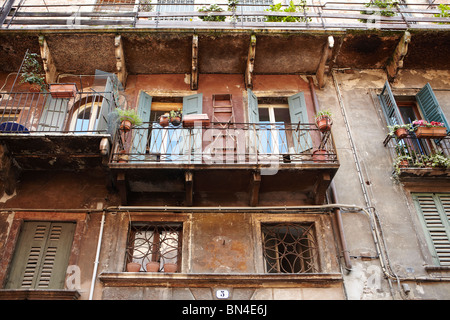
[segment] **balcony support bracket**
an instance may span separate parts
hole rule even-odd
[[[250,193],[249,191],[250,197],[250,206],[257,206],[259,201],[259,193],[261,181],[261,176],[260,172],[253,172],[252,174],[250,186]]]
[[[186,200],[186,206],[192,206],[193,204],[193,174],[191,171],[187,171],[185,174],[185,183],[186,197],[185,202]]]
[[[322,51],[322,55],[320,60],[319,65],[316,71],[316,76],[318,83],[319,89],[321,89],[325,86],[325,82],[324,78],[325,76],[325,72],[327,68],[327,63],[330,59],[331,54],[334,46],[334,37],[330,36],[324,46]]]
[[[326,192],[331,182],[331,177],[329,173],[325,172],[321,174],[320,174],[315,185],[314,186],[312,193],[312,198],[314,199],[314,203],[317,204],[321,204],[324,202],[325,198]]]
[[[127,196],[127,186],[126,184],[127,182],[125,173],[121,172],[120,171],[117,175],[116,180],[116,186],[119,191],[121,202],[122,205],[126,205],[128,201]]]
[[[58,74],[56,66],[53,59],[47,42],[44,36],[42,34],[39,38],[39,43],[40,47],[41,57],[43,61],[43,68],[45,72],[46,76],[46,82],[49,83],[56,83]]]
[[[125,56],[124,52],[122,39],[120,35],[119,35],[115,37],[115,43],[114,41],[115,49],[116,65],[116,69],[118,74],[118,78],[121,83],[123,87],[125,87],[128,73],[127,72],[125,60]]]
[[[198,35],[193,35],[192,44],[192,58],[191,75],[190,84],[191,90],[197,90],[198,88]]]
[[[252,34],[251,38],[250,43],[247,60],[247,65],[245,73],[245,82],[246,88],[251,89],[253,89],[253,75],[255,58],[256,48],[256,36]]]
[[[389,82],[393,82],[397,74],[399,69],[403,68],[403,61],[407,53],[408,49],[408,45],[411,40],[411,35],[407,30],[404,34],[398,44],[391,58],[386,66],[386,70]]]

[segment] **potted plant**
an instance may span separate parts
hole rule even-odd
[[[388,126],[389,130],[390,130],[389,135],[392,137],[397,137],[398,139],[402,139],[406,137],[411,129],[412,129],[412,124],[404,124],[400,125]]]
[[[415,120],[412,124],[414,130],[417,138],[442,138],[446,136],[447,134],[447,130],[444,124],[444,123],[434,121],[428,122],[424,120]]]
[[[441,153],[436,153],[436,154],[429,156],[425,156],[423,161],[426,167],[439,168],[446,168],[446,169],[450,167],[450,159],[446,157]]]
[[[365,4],[365,7],[370,8],[377,8],[382,10],[380,10],[374,11],[369,9],[367,10],[360,11],[361,14],[368,15],[383,16],[390,17],[395,15],[393,8],[396,6],[397,2],[393,2],[390,0],[375,0]],[[376,18],[374,19],[357,19],[361,22],[366,23],[374,23],[378,20]]]
[[[116,110],[119,116],[120,126],[120,130],[126,132],[130,131],[132,126],[137,126],[142,124],[143,123],[141,119],[134,110],[125,110],[117,108]]]
[[[181,124],[182,110],[180,109],[176,110],[171,110],[169,114],[170,120],[170,121],[174,126],[178,126]]]
[[[320,111],[316,114],[315,118],[315,122],[318,128],[321,132],[326,132],[331,130],[332,120],[332,116],[331,112],[327,111]]]
[[[200,19],[204,21],[225,21],[226,17],[226,16],[211,15],[208,13],[213,12],[220,12],[225,11],[216,4],[213,4],[208,7],[203,6],[202,8],[198,9],[198,12],[206,12],[209,14],[205,16],[199,16]]]
[[[276,4],[270,5],[269,9],[265,9],[265,11],[270,12],[302,12],[304,13],[309,10],[306,7],[306,0],[301,0],[297,6],[292,0],[289,2],[289,6],[283,9],[282,7],[282,3],[278,3]],[[300,16],[266,16],[266,22],[301,22],[312,21],[312,18],[307,18]]]
[[[159,123],[161,127],[167,127],[169,124],[169,120],[170,116],[169,113],[164,113],[166,114],[161,115],[159,119]]]
[[[39,92],[45,89],[46,84],[45,83],[45,78],[41,75],[42,69],[41,65],[38,60],[39,55],[35,53],[29,53],[27,52],[24,58],[23,64],[21,70],[22,72],[20,76],[20,83],[30,83],[30,92]]]

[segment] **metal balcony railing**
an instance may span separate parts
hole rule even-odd
[[[112,123],[108,118],[115,108],[115,104],[112,92],[79,92],[72,98],[53,98],[50,93],[46,92],[32,93],[30,92],[0,93],[0,133],[6,134],[65,133],[92,134],[99,133],[105,134],[115,132],[111,127]]]
[[[398,139],[388,135],[384,143],[385,146],[389,149],[394,165],[395,170],[402,168],[439,168],[446,169],[450,168],[450,135],[440,139],[426,138],[417,138],[414,133],[409,133],[404,139]]]
[[[450,18],[439,8],[439,4],[419,3],[407,4],[395,3],[392,8],[384,9],[365,6],[368,2],[326,2],[322,4],[308,4],[297,6],[297,12],[286,12],[282,11],[288,6],[283,6],[280,11],[267,11],[271,6],[266,1],[262,4],[238,3],[230,8],[226,2],[216,4],[223,10],[208,12],[204,11],[198,12],[203,7],[209,7],[212,3],[197,3],[189,0],[163,3],[159,1],[98,1],[94,4],[74,2],[48,5],[41,2],[23,4],[22,1],[14,5],[11,0],[6,0],[0,12],[0,28],[9,29],[39,28],[52,29],[97,28],[195,28],[266,28],[335,30],[358,29],[395,29],[399,30],[412,29],[450,29]],[[381,12],[392,11],[388,16],[382,16]]]
[[[268,123],[212,123],[207,127],[176,127],[171,125],[163,128],[157,122],[150,122],[134,128],[128,133],[118,131],[110,163],[117,164],[121,163],[134,164],[150,164],[163,167],[180,164],[202,164],[235,165],[258,164],[264,165],[277,164],[339,164],[331,133],[321,134],[314,124]]]

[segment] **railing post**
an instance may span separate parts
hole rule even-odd
[[[11,12],[11,9],[15,1],[16,0],[7,0],[3,5],[2,10],[1,8],[0,23],[0,28],[1,28],[10,12]]]

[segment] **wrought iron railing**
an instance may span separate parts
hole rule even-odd
[[[412,132],[405,137],[401,139],[388,135],[384,142],[385,147],[389,149],[394,165],[395,170],[403,168],[419,168],[432,167],[445,169],[450,168],[450,136],[446,136],[442,138],[417,138],[415,134]]]
[[[311,4],[298,6],[296,12],[283,12],[287,6],[283,6],[280,11],[265,11],[271,6],[263,4],[238,3],[231,7],[226,3],[216,3],[223,11],[201,12],[197,11],[204,6],[209,7],[211,3],[195,3],[191,1],[168,2],[162,3],[155,1],[141,1],[135,5],[135,1],[105,2],[98,2],[94,4],[83,3],[45,4],[19,3],[11,6],[11,0],[7,0],[2,8],[0,19],[0,28],[18,29],[31,28],[102,28],[106,27],[126,28],[265,28],[342,30],[349,29],[450,29],[450,18],[439,8],[437,3],[421,3],[407,4],[395,3],[391,9],[383,9],[365,6],[366,2],[326,2],[322,4]],[[392,11],[388,16],[382,16],[381,12]]]
[[[207,127],[190,127],[176,126],[161,127],[157,122],[150,122],[134,128],[129,133],[117,132],[111,159],[111,163],[146,164],[155,164],[161,166],[175,164],[276,164],[282,163],[301,164],[318,164],[323,163],[338,164],[338,161],[331,132],[321,133],[314,124],[270,123],[212,123]]]
[[[22,92],[0,93],[0,133],[115,133],[113,123],[109,118],[116,106],[114,101],[112,92],[79,92],[71,98],[53,98],[49,92]]]

